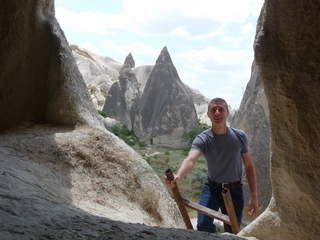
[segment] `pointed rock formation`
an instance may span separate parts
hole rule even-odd
[[[131,68],[133,62],[134,66],[134,60],[131,54],[129,54],[126,59],[125,63],[120,71],[120,74],[117,82],[112,85],[108,93],[103,109],[103,111],[118,121],[125,126],[131,131],[133,127],[133,122],[137,107],[141,97],[139,86],[137,79],[134,73]]]
[[[125,60],[124,65],[128,64],[130,68],[135,68],[135,62],[133,58],[131,53],[129,53]]]
[[[175,147],[181,147],[187,145],[183,138],[183,134],[198,126],[197,115],[190,92],[180,79],[176,69],[173,64],[170,56],[166,47],[164,47],[159,56],[146,84],[138,109],[135,119],[134,126],[134,132],[139,138],[151,144]]]

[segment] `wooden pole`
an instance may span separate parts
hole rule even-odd
[[[227,212],[230,220],[230,224],[232,229],[232,232],[235,234],[239,233],[239,227],[236,215],[234,210],[234,206],[232,200],[229,189],[228,188],[224,188],[222,192],[223,197]]]
[[[183,219],[185,223],[187,229],[193,229],[192,223],[191,222],[187,211],[185,207],[180,203],[181,199],[182,199],[177,185],[175,184],[174,188],[171,189],[173,193],[174,198],[177,204]],[[169,181],[172,181],[174,177],[172,172],[169,168],[166,172],[166,176]]]

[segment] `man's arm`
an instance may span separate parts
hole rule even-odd
[[[201,154],[201,152],[197,150],[191,150],[188,155],[188,156],[182,163],[179,169],[178,170],[177,174],[174,174],[174,179],[171,181],[170,181],[166,179],[166,183],[168,186],[168,187],[172,188],[175,186],[175,182],[176,183],[186,176],[193,168],[198,159]]]
[[[250,152],[246,152],[248,153],[243,153],[242,156],[245,168],[247,178],[251,194],[251,199],[249,203],[249,209],[248,214],[251,215],[252,215],[257,212],[258,208],[258,199],[257,192],[256,175],[254,165],[252,161],[251,155]]]

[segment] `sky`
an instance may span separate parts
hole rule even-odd
[[[123,63],[127,55],[131,53],[135,61],[136,66],[147,65],[154,65],[162,49],[166,47],[182,81],[192,88],[196,89],[209,99],[220,97],[224,98],[233,109],[238,109],[244,92],[251,75],[251,66],[254,58],[253,45],[256,29],[256,25],[264,0],[133,0],[55,0],[56,17],[67,38],[69,44],[77,45],[101,56],[106,56]]]

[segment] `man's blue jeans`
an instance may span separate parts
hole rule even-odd
[[[224,204],[222,193],[223,187],[218,187],[214,185],[207,179],[203,186],[199,204],[207,207],[212,209],[216,211],[220,208],[223,214],[227,214],[226,208]],[[231,188],[230,192],[238,222],[240,228],[241,223],[243,210],[244,206],[244,199],[242,185],[241,187]],[[213,218],[210,217],[201,213],[198,213],[198,221],[197,228],[199,231],[203,231],[215,233],[216,231],[216,227],[213,223]],[[225,232],[233,233],[230,225],[224,223]]]

